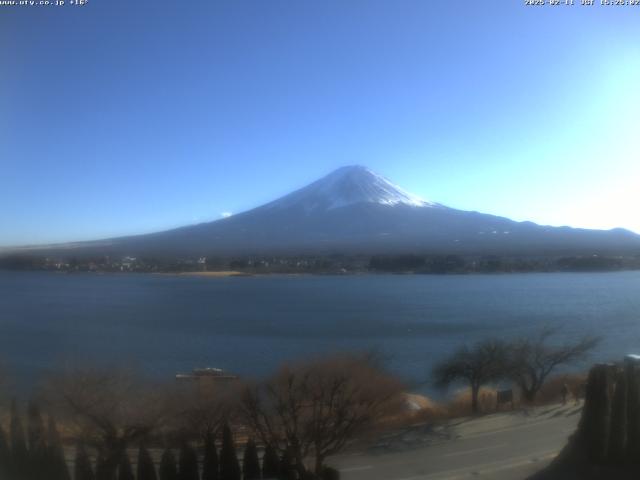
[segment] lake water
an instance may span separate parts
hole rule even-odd
[[[414,384],[426,380],[432,364],[463,343],[495,335],[505,337],[530,333],[546,325],[561,326],[567,338],[590,332],[606,336],[592,360],[618,359],[627,352],[640,352],[640,272],[605,273],[441,276],[395,275],[206,278],[139,274],[62,274],[39,272],[0,272],[0,360],[19,386],[27,388],[44,373],[61,368],[68,362],[131,364],[157,378],[171,379],[175,373],[212,365],[245,376],[265,376],[282,362],[318,353],[376,348],[388,355],[390,368]]]

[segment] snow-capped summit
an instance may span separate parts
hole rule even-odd
[[[305,212],[327,211],[351,205],[368,203],[391,206],[402,205],[413,207],[440,207],[441,205],[423,199],[402,189],[385,178],[362,166],[356,165],[342,167],[307,186],[288,195],[266,205],[265,208],[280,209],[295,207],[303,208]]]

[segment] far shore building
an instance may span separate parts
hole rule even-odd
[[[176,380],[182,382],[194,382],[200,384],[208,383],[215,384],[223,383],[224,384],[233,382],[238,380],[239,376],[228,374],[224,370],[217,368],[199,368],[194,370],[188,374],[176,374]]]

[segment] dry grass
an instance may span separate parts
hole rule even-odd
[[[394,418],[393,423],[397,425],[424,422],[440,421],[474,415],[471,408],[471,394],[470,389],[462,389],[455,392],[451,398],[444,402],[437,402],[425,396],[414,394],[406,394],[407,410],[401,417]],[[540,406],[560,402],[562,398],[562,387],[565,382],[570,390],[566,402],[574,402],[576,394],[581,391],[581,387],[586,380],[586,374],[563,374],[549,378],[539,393],[535,402],[529,406]],[[497,389],[487,387],[481,389],[479,396],[479,414],[489,414],[502,411],[506,412],[512,409],[511,404],[502,405],[498,408],[496,404]],[[514,408],[523,407],[518,390],[514,388]]]
[[[587,373],[582,373],[580,374],[571,374],[554,376],[548,380],[543,386],[539,394],[535,403],[537,405],[541,405],[558,402],[562,400],[562,388],[563,382],[567,384],[569,390],[569,394],[567,398],[567,402],[572,402],[575,400],[575,396],[581,391],[581,387],[587,380]]]
[[[412,422],[445,420],[473,415],[471,407],[471,392],[467,389],[463,389],[456,392],[452,398],[447,402],[439,403],[427,397],[411,394],[407,394],[407,401],[412,404],[413,408],[407,413],[406,418]],[[480,390],[479,403],[480,413],[494,413],[496,410],[496,390],[491,388],[484,388]],[[511,407],[501,407],[506,409]]]

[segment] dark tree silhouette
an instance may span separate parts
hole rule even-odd
[[[238,461],[234,443],[231,430],[228,424],[223,427],[223,439],[220,460],[220,480],[241,480],[241,475],[240,466]]]
[[[48,417],[47,438],[47,446],[46,451],[47,463],[49,470],[48,477],[52,480],[70,480],[71,478],[64,454],[64,450],[55,420],[51,415]]]
[[[285,449],[280,460],[279,469],[279,473],[278,480],[296,480],[298,477],[297,472],[293,464],[293,456],[290,452],[290,449]]]
[[[89,456],[83,444],[79,443],[76,447],[75,463],[74,472],[74,480],[95,480],[95,477]]]
[[[139,449],[138,455],[137,474],[137,480],[157,480],[157,476],[154,463],[152,458],[149,452],[144,445],[141,445]]]
[[[118,469],[118,480],[135,480],[131,463],[130,459],[126,451],[122,454]]]
[[[107,461],[100,451],[96,460],[95,472],[96,480],[116,480],[117,470],[117,463],[116,465],[116,469],[113,469],[110,462]]]
[[[251,438],[247,442],[243,455],[243,468],[242,468],[244,480],[259,480],[261,477],[261,471],[257,448],[255,443]]]
[[[30,402],[28,406],[27,423],[27,435],[30,458],[30,462],[35,472],[40,476],[45,476],[46,467],[45,466],[47,449],[46,434],[44,424],[40,410],[36,403]]]
[[[188,442],[184,442],[180,450],[179,457],[179,461],[178,476],[179,480],[199,480],[198,462],[197,453]]]
[[[519,387],[525,400],[529,402],[533,402],[550,373],[559,366],[570,364],[583,359],[596,347],[601,338],[590,336],[585,336],[573,343],[567,343],[556,345],[550,343],[551,338],[557,333],[557,329],[546,328],[537,335],[518,340],[512,345],[509,366],[510,375]]]
[[[166,449],[162,455],[159,470],[159,480],[178,480],[178,474],[175,456],[170,449]]]
[[[0,478],[7,478],[9,474],[9,468],[11,457],[10,446],[5,432],[0,423]]]
[[[479,342],[470,347],[465,345],[448,358],[435,366],[432,373],[436,387],[445,388],[454,382],[463,381],[468,383],[471,389],[472,412],[478,413],[478,395],[481,387],[486,384],[503,378],[507,372],[509,346],[500,340],[491,339]]]
[[[205,446],[203,462],[202,480],[219,480],[219,464],[217,452],[214,435],[210,434],[205,437]]]
[[[10,424],[10,433],[11,459],[10,470],[15,477],[22,477],[26,475],[29,468],[29,459],[23,426],[16,400],[14,398],[11,403]]]
[[[262,468],[263,478],[268,479],[273,479],[278,478],[279,474],[279,468],[280,460],[276,451],[271,445],[267,445],[263,457],[263,461]]]

